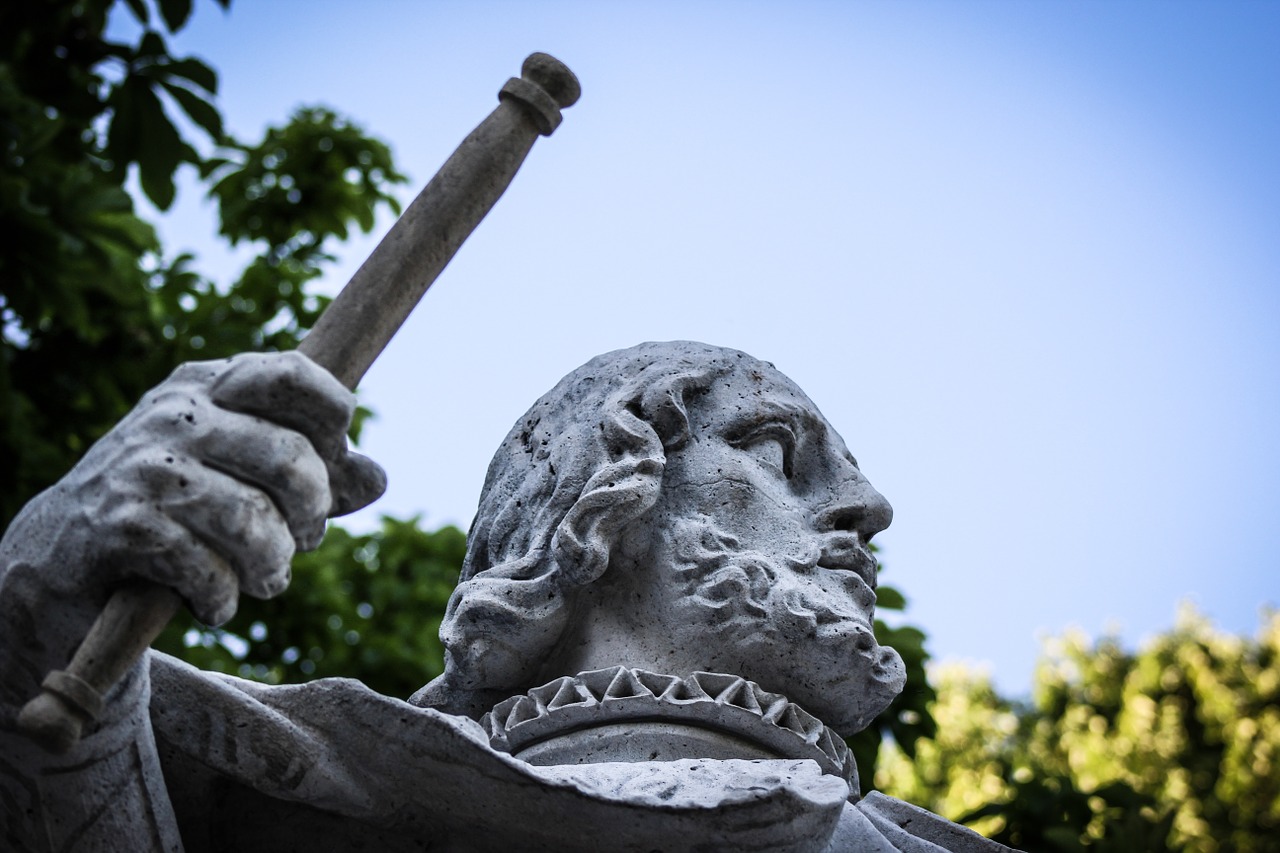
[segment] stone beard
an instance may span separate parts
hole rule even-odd
[[[754,679],[763,683],[787,683],[786,694],[806,707],[833,705],[848,709],[834,725],[848,733],[863,729],[898,696],[906,679],[902,661],[896,650],[878,645],[866,614],[874,608],[874,591],[857,573],[836,573],[820,570],[821,548],[815,543],[802,554],[777,556],[756,551],[744,551],[733,537],[719,530],[712,519],[678,521],[668,533],[679,597],[677,619],[703,627],[710,643],[734,647],[763,664],[791,662],[780,650],[799,642],[808,665],[801,679],[795,669]]]

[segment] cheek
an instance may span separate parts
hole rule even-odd
[[[668,470],[664,483],[661,504],[673,515],[703,514],[717,520],[722,520],[748,512],[756,497],[757,490],[742,477],[740,473],[721,466],[683,466],[675,470]]]
[[[782,496],[753,483],[730,478],[715,481],[691,490],[686,508],[713,518],[722,530],[734,536],[747,548],[776,553],[784,551],[789,554],[806,529],[804,514]]]
[[[793,484],[797,491],[803,494],[812,494],[816,497],[831,490],[834,485],[842,483],[848,479],[851,467],[841,459],[833,458],[829,455],[815,453],[801,456],[793,472]]]

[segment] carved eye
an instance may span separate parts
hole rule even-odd
[[[740,438],[731,439],[730,444],[753,455],[759,462],[775,469],[785,477],[790,478],[792,474],[792,461],[796,441],[793,431],[784,424],[775,423],[765,425],[749,432]]]
[[[749,448],[762,462],[786,473],[786,453],[780,441],[774,438],[762,438],[750,445]]]

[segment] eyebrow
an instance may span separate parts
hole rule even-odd
[[[773,401],[759,401],[758,405],[735,418],[727,426],[724,432],[728,435],[739,435],[763,423],[774,421],[782,421],[798,433],[804,431],[824,435],[828,432],[829,428],[824,419],[814,410],[798,405]]]
[[[752,429],[770,421],[782,421],[796,433],[798,437],[805,432],[821,437],[835,435],[835,431],[816,410],[799,405],[772,401],[760,401],[757,409],[741,415],[730,422],[722,433],[728,438],[741,438]],[[857,458],[845,447],[842,455],[856,468],[860,468]]]

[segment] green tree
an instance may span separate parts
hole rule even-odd
[[[1254,639],[1218,632],[1204,617],[1185,607],[1173,629],[1133,654],[1111,636],[1092,642],[1078,631],[1050,641],[1037,672],[1033,701],[1015,704],[997,695],[984,675],[954,667],[936,671],[938,736],[918,742],[913,762],[891,747],[883,758],[878,778],[885,791],[926,806],[1010,844],[1032,850],[1117,850],[1238,851],[1253,853],[1280,849],[1280,614],[1268,614]]]
[[[25,502],[67,470],[92,443],[177,364],[193,358],[216,358],[247,350],[292,348],[327,302],[306,290],[329,259],[325,246],[346,237],[352,226],[371,229],[378,206],[399,209],[388,188],[403,181],[386,146],[326,108],[304,109],[253,145],[226,136],[216,105],[217,74],[200,59],[170,55],[164,36],[180,30],[192,12],[190,0],[81,1],[14,3],[0,5],[0,228],[6,239],[0,262],[0,523],[5,525]],[[205,177],[222,214],[219,229],[231,242],[252,242],[260,252],[237,279],[219,286],[198,273],[189,254],[166,257],[151,224],[138,217],[126,186],[131,173],[154,205],[165,210],[174,198],[174,173],[185,164]],[[144,28],[136,44],[115,43],[104,36],[108,15],[116,4],[127,8]],[[207,156],[182,134],[176,115],[200,134]]]
[[[399,211],[389,188],[403,182],[387,146],[328,108],[305,108],[252,144],[228,136],[215,103],[218,74],[199,58],[172,56],[165,39],[185,26],[193,7],[189,0],[84,0],[74,3],[16,3],[0,5],[0,229],[7,236],[0,257],[0,525],[5,526],[24,503],[59,477],[152,386],[182,361],[294,347],[328,302],[307,290],[331,259],[327,249],[356,227],[369,231],[380,206]],[[244,613],[229,630],[209,632],[183,612],[160,640],[160,646],[204,665],[273,679],[317,673],[354,675],[400,695],[439,670],[435,625],[461,561],[462,534],[452,528],[429,535],[408,522],[387,521],[380,533],[359,538],[335,528],[320,551],[299,557],[289,602],[245,602]],[[129,192],[130,176],[161,211],[173,202],[178,168],[196,169],[219,210],[218,231],[231,243],[251,243],[258,253],[235,280],[219,284],[200,274],[191,254],[166,255],[151,224],[138,216]],[[143,27],[135,45],[111,41],[104,33],[113,8],[125,9]],[[377,635],[359,629],[369,607],[379,610]],[[423,597],[429,605],[417,623],[403,611]],[[373,576],[368,569],[379,562],[394,568]],[[259,641],[260,625],[270,623],[272,635]],[[188,139],[181,127],[191,127],[200,139]]]

